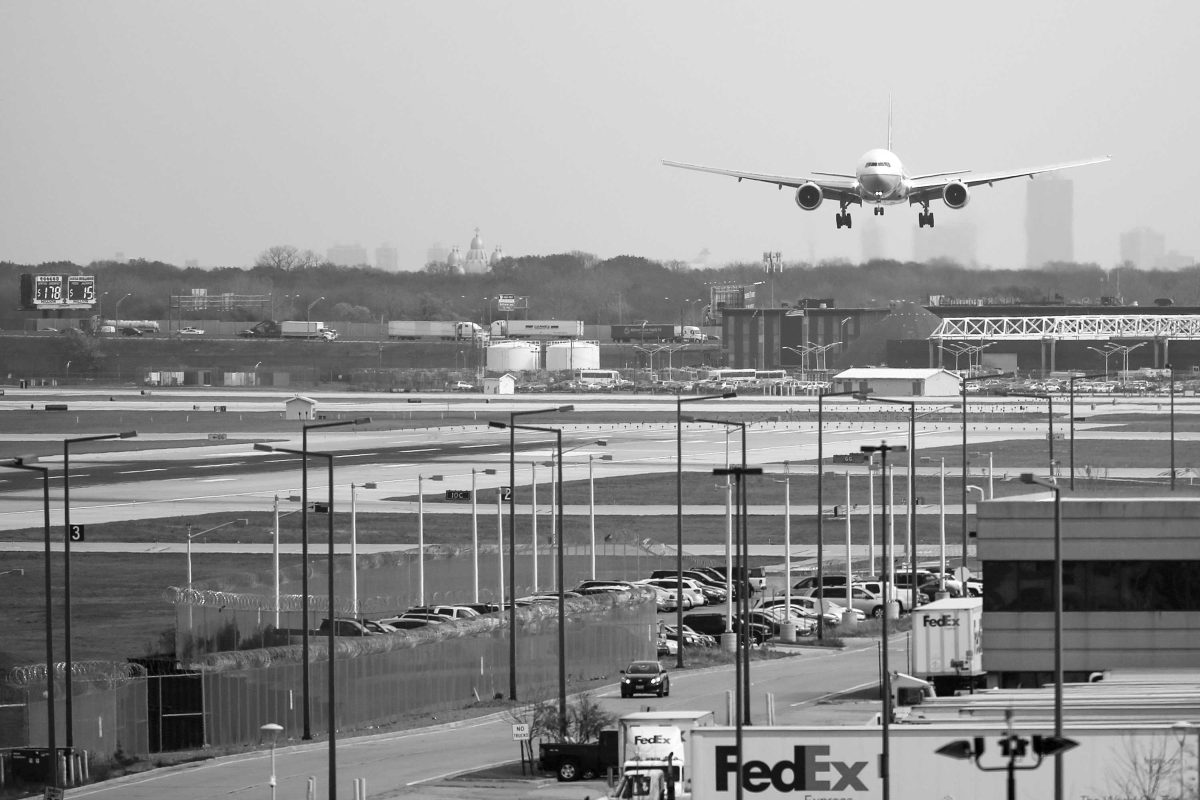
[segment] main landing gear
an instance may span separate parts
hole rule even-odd
[[[835,215],[835,220],[837,229],[841,229],[843,226],[848,229],[852,228],[852,221],[850,213],[847,210],[847,204],[843,203],[840,207],[840,212]]]
[[[929,210],[927,203],[924,207],[924,211],[918,214],[918,220],[919,228],[927,227],[934,228],[934,215]]]

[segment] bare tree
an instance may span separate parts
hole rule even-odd
[[[277,245],[269,248],[261,253],[256,260],[255,266],[264,267],[269,267],[284,270],[291,270],[297,267],[299,256],[298,249],[290,245]]]

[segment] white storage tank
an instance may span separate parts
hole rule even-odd
[[[573,371],[581,369],[593,370],[599,368],[600,360],[600,350],[598,341],[553,341],[546,344],[546,370],[550,372],[561,371]]]
[[[486,350],[486,370],[490,373],[503,373],[510,372],[515,373],[538,370],[540,365],[541,343],[536,341],[516,340],[510,340],[489,345]]]

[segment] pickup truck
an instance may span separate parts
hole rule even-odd
[[[588,743],[553,742],[539,741],[539,768],[547,772],[553,772],[559,781],[571,781],[605,775],[608,769],[619,767],[618,734],[616,730],[605,730],[600,732],[599,741]]]

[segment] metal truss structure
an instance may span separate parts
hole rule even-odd
[[[1022,316],[1004,317],[960,317],[943,319],[930,336],[930,340],[977,340],[1010,341],[1141,339],[1145,340],[1164,339],[1200,339],[1200,315],[1115,315]]]

